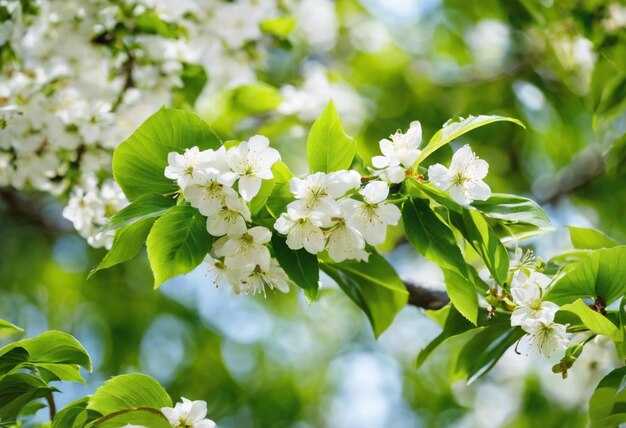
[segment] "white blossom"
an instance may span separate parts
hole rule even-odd
[[[236,293],[240,293],[247,294],[252,292],[252,294],[261,293],[265,293],[266,286],[272,289],[277,289],[284,293],[289,292],[289,280],[286,274],[275,259],[271,259],[269,268],[265,269],[258,265],[253,266],[249,265],[235,273],[237,277],[236,281],[231,281]]]
[[[327,232],[327,245],[328,255],[336,262],[340,262],[353,259],[361,261],[367,261],[369,255],[365,249],[365,240],[360,232],[355,228],[347,224],[344,218],[339,218]]]
[[[466,145],[454,153],[449,169],[440,164],[430,166],[428,172],[429,180],[438,188],[445,191],[449,191],[451,197],[458,203],[462,205],[468,205],[475,200],[485,200],[489,198],[491,194],[491,190],[487,184],[482,180],[487,175],[489,166],[487,162],[477,157],[472,151],[469,145]]]
[[[406,174],[405,170],[411,168],[422,152],[418,148],[421,142],[422,136],[421,124],[417,121],[411,123],[409,130],[405,133],[398,131],[387,139],[380,140],[379,145],[383,156],[374,156],[371,161],[375,168],[382,169],[378,173],[380,177],[393,183],[401,183],[404,179]]]
[[[215,428],[216,424],[211,419],[206,419],[207,409],[206,402],[200,400],[192,401],[185,398],[181,397],[182,402],[176,403],[175,407],[165,407],[161,408],[161,411],[165,416],[174,428]]]
[[[534,320],[522,326],[522,327],[529,335],[529,344],[543,354],[548,357],[554,352],[559,350],[563,350],[567,348],[569,342],[566,330],[568,326],[552,322],[547,323],[541,320]]]
[[[226,154],[226,161],[228,165],[239,177],[238,186],[239,193],[245,201],[249,201],[258,194],[263,179],[272,179],[273,175],[271,169],[274,163],[280,160],[280,155],[277,150],[269,147],[269,141],[266,137],[259,135],[255,135],[247,141],[242,142],[236,147],[230,149]]]
[[[267,270],[270,266],[270,255],[269,250],[265,245],[271,240],[271,233],[267,228],[260,226],[256,226],[240,234],[234,234],[223,237],[216,241],[213,247],[215,254],[219,257],[225,257],[224,263],[230,269],[242,269],[251,266],[259,265],[261,269]]]
[[[294,202],[292,206],[302,212],[320,211],[330,216],[337,216],[341,212],[340,207],[336,200],[346,194],[349,190],[354,189],[359,186],[361,179],[359,172],[342,170],[328,174],[321,172],[307,175],[304,179],[294,178],[290,180],[290,191],[295,196],[298,201]]]
[[[516,326],[520,325],[523,326],[538,319],[547,324],[551,323],[554,319],[555,313],[559,310],[559,306],[551,302],[542,300],[544,292],[551,281],[549,277],[537,272],[532,272],[528,277],[523,271],[519,270],[515,274],[511,283],[511,294],[517,307],[511,316],[511,325]]]
[[[216,236],[239,234],[244,233],[247,229],[246,222],[251,222],[251,214],[249,209],[245,203],[236,197],[229,196],[224,198],[224,202],[214,215],[207,219],[207,230],[211,235]]]
[[[235,175],[225,174],[213,168],[209,169],[198,171],[193,184],[187,185],[183,190],[183,194],[193,207],[197,208],[203,216],[211,216],[217,212],[221,207],[226,198],[237,198],[237,192],[231,187],[235,180]]]
[[[386,229],[388,225],[396,225],[401,217],[401,213],[398,207],[385,201],[389,193],[389,188],[386,182],[379,181],[372,181],[365,186],[360,192],[363,197],[364,201],[362,202],[351,199],[347,199],[342,202],[347,213],[352,213],[345,219],[348,224],[359,231],[370,245],[378,245],[384,243],[386,236]]]
[[[295,250],[303,248],[310,253],[316,254],[322,251],[325,246],[325,240],[324,233],[321,228],[331,226],[331,220],[329,215],[320,211],[303,211],[293,207],[289,207],[287,213],[283,213],[277,220],[274,227],[278,232],[287,236],[287,244],[291,249]]]
[[[169,179],[177,180],[179,187],[184,188],[188,185],[196,181],[198,172],[207,167],[214,155],[213,150],[200,151],[198,147],[195,146],[185,150],[183,154],[171,151],[168,155],[168,165],[165,169],[164,175]]]

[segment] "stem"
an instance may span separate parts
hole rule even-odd
[[[48,404],[49,410],[50,419],[52,422],[56,414],[56,406],[54,398],[52,391],[49,391],[46,395],[45,397]]]

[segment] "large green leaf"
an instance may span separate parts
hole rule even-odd
[[[113,158],[113,175],[129,200],[133,201],[146,194],[173,194],[179,190],[176,182],[164,176],[164,170],[167,165],[167,158],[169,151],[182,152],[187,148],[197,146],[202,150],[211,148],[216,149],[222,144],[207,124],[196,115],[190,112],[173,109],[163,108],[150,117],[125,141],[116,148]]]
[[[12,371],[22,363],[27,362],[29,358],[29,354],[24,348],[20,347],[14,347],[0,355],[0,378],[4,375]]]
[[[0,423],[5,422],[14,421],[22,408],[27,404],[33,400],[43,397],[50,392],[57,390],[49,386],[43,381],[32,375],[20,373],[15,373],[7,375],[0,379]]]
[[[319,266],[317,256],[306,251],[305,249],[293,250],[288,247],[286,243],[286,239],[275,232],[272,237],[272,246],[276,258],[283,269],[284,269],[291,281],[303,289],[308,291],[310,296],[315,296],[318,290],[319,276]]]
[[[615,427],[626,422],[626,389],[623,388],[626,381],[626,367],[620,367],[611,372],[601,380],[590,399],[589,408],[589,416],[592,428]]]
[[[116,230],[114,241],[112,246],[96,269],[92,273],[102,269],[108,268],[131,259],[140,251],[144,244],[156,219],[154,217],[144,219]]]
[[[617,326],[606,317],[600,313],[593,310],[585,303],[581,299],[577,299],[574,303],[562,305],[559,312],[569,312],[575,314],[588,329],[597,334],[600,334],[608,337],[612,340],[619,342],[622,342],[622,335]]]
[[[569,226],[570,237],[574,248],[579,249],[592,249],[611,248],[619,245],[615,241],[599,231],[592,229],[579,227]]]
[[[7,332],[12,332],[10,333],[16,332],[23,333],[23,329],[5,320],[0,319],[0,332],[4,333]]]
[[[533,226],[539,229],[553,230],[553,227],[547,215],[544,211],[537,203],[530,199],[515,195],[503,194],[498,194],[494,193],[490,198],[485,201],[475,201],[471,204],[488,217],[498,220],[506,224],[521,224]]]
[[[20,341],[12,343],[0,349],[0,356],[2,356],[12,349],[20,347],[26,350],[29,355],[28,361],[35,364],[40,363],[69,364],[78,365],[83,367],[88,370],[91,370],[91,361],[87,352],[81,344],[72,336],[66,333],[58,331],[48,331],[32,339],[24,339]]]
[[[496,122],[502,121],[506,121],[514,123],[524,128],[523,123],[516,119],[507,117],[492,115],[487,115],[471,116],[455,121],[449,121],[434,135],[423,150],[417,162],[418,164],[434,152],[440,148],[466,133],[477,128]]]
[[[356,141],[347,135],[345,133],[332,101],[331,100],[322,114],[313,124],[307,140],[307,156],[309,167],[311,172],[331,172],[345,169],[349,169],[356,153]]]
[[[198,210],[190,206],[181,205],[172,208],[155,222],[147,239],[147,250],[150,263],[155,279],[154,287],[156,288],[169,278],[189,272],[199,265],[210,250],[214,239],[206,230],[206,218],[200,214]]]
[[[489,225],[480,212],[472,210],[464,210],[463,214],[449,213],[453,223],[479,255],[485,263],[492,276],[498,284],[504,285],[507,280],[509,265],[509,260],[507,251],[504,246],[492,230]]]
[[[102,230],[107,231],[118,229],[149,218],[154,218],[163,214],[170,208],[176,204],[176,198],[170,197],[152,193],[142,196],[112,216]]]
[[[127,409],[144,407],[148,408],[159,409],[163,407],[172,407],[172,400],[162,386],[154,379],[149,376],[141,374],[126,374],[111,378],[90,397],[87,409],[97,412],[104,416]]]
[[[365,313],[369,319],[376,337],[380,336],[392,322],[396,315],[406,304],[408,300],[408,293],[404,284],[393,268],[382,256],[375,252],[370,255],[367,263],[350,260],[339,263],[324,262],[320,266]]]
[[[476,325],[477,321],[479,308],[477,291],[473,283],[467,277],[460,274],[458,272],[447,269],[442,269],[444,274],[446,289],[451,302],[462,315],[473,324]]]
[[[609,305],[626,294],[626,246],[617,246],[609,249],[602,249],[594,251],[580,262],[574,263],[552,287],[548,292],[544,299],[560,304],[571,303],[580,298],[590,298],[595,299],[599,297],[603,298],[606,304]]]
[[[99,413],[87,410],[87,406],[89,401],[89,397],[84,397],[72,402],[56,414],[52,422],[52,428],[84,428],[88,422],[102,415],[99,414]]]
[[[92,426],[102,428],[117,428],[124,427],[128,425],[155,428],[171,428],[172,426],[164,415],[158,409],[146,408],[135,408],[131,410],[120,411],[120,412],[107,415],[94,421]]]

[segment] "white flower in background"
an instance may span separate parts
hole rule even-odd
[[[200,151],[198,147],[196,146],[185,150],[183,154],[172,152],[168,153],[168,165],[165,169],[165,177],[176,180],[179,186],[184,189],[188,185],[193,183],[196,179],[197,173],[210,162],[214,155],[213,150]]]
[[[339,27],[335,9],[335,2],[328,0],[304,0],[299,3],[299,8],[296,14],[297,22],[296,27],[296,31],[305,38],[308,43],[316,50],[324,52],[330,50],[336,45]]]
[[[314,211],[306,212],[293,207],[288,207],[287,213],[282,213],[274,225],[274,228],[280,233],[287,236],[287,244],[291,249],[295,250],[303,248],[310,253],[316,254],[322,251],[325,246],[325,240],[324,233],[321,228],[331,226],[331,220],[329,215],[320,211]]]
[[[355,228],[347,224],[344,218],[338,218],[333,225],[327,232],[327,249],[329,257],[338,263],[346,260],[355,259],[361,261],[367,261],[369,255],[365,250],[365,240],[360,232]],[[347,212],[343,215],[347,216]]]
[[[260,226],[256,226],[241,234],[236,234],[225,236],[216,241],[213,247],[215,254],[219,257],[225,257],[224,263],[230,269],[242,269],[250,265],[253,266],[259,265],[261,269],[266,270],[270,268],[270,255],[269,250],[265,245],[271,240],[271,232],[267,228]]]
[[[383,156],[373,156],[372,161],[375,168],[381,169],[379,176],[393,183],[399,183],[403,181],[405,177],[405,170],[411,167],[419,157],[421,152],[418,148],[422,139],[422,131],[420,122],[415,121],[411,123],[409,130],[405,133],[398,131],[387,139],[380,140],[379,145]]]
[[[438,188],[445,191],[449,191],[451,197],[458,203],[462,205],[468,205],[475,200],[485,200],[489,198],[491,194],[491,189],[483,180],[487,174],[489,166],[487,162],[479,158],[474,154],[469,145],[465,145],[454,153],[449,169],[440,164],[431,165],[428,171],[429,180]]]
[[[247,294],[251,292],[254,294],[263,292],[265,294],[265,288],[277,289],[284,293],[289,292],[289,280],[286,274],[275,259],[271,259],[269,269],[263,269],[260,265],[253,266],[249,265],[245,268],[239,271],[237,281],[233,281],[233,286],[236,293],[242,293]]]
[[[388,225],[396,225],[401,217],[401,213],[398,207],[385,201],[389,193],[389,188],[387,183],[380,181],[373,181],[368,184],[359,192],[363,197],[364,201],[362,202],[351,199],[344,200],[342,203],[346,212],[351,213],[345,221],[351,226],[359,231],[370,245],[378,245],[384,243],[386,236],[386,229]]]
[[[246,42],[258,39],[262,36],[260,25],[262,21],[271,17],[276,14],[274,3],[262,0],[240,0],[235,2],[219,2],[219,6],[214,11],[213,23],[212,28],[220,28],[217,34],[229,48],[240,49]]]
[[[548,357],[554,352],[559,350],[563,350],[567,348],[569,342],[566,330],[568,326],[552,322],[546,323],[541,320],[535,320],[521,327],[529,334],[529,344],[543,354]]]
[[[245,233],[247,229],[246,222],[251,222],[251,214],[249,209],[245,203],[238,198],[230,197],[226,197],[223,204],[214,215],[207,219],[207,230],[211,235],[216,236],[239,234]]]
[[[266,137],[259,135],[255,135],[247,141],[242,142],[236,147],[230,149],[226,154],[226,161],[228,165],[239,177],[238,186],[239,193],[245,201],[249,201],[258,194],[263,179],[272,179],[273,175],[271,169],[274,163],[281,159],[279,152],[274,149],[269,147],[269,141]]]
[[[331,216],[335,216],[339,215],[341,211],[339,205],[336,200],[346,194],[349,190],[357,188],[360,185],[361,179],[359,172],[342,170],[328,174],[321,172],[308,175],[303,179],[297,178],[290,179],[290,191],[298,200],[289,205],[302,212],[319,211]]]
[[[237,194],[232,187],[235,180],[235,176],[230,174],[225,174],[213,168],[205,170],[199,171],[195,174],[196,177],[193,184],[187,185],[183,190],[184,197],[189,201],[191,205],[199,210],[201,214],[208,217],[216,213],[221,207],[225,198],[237,198]]]
[[[554,319],[555,314],[559,310],[559,306],[554,303],[542,300],[544,293],[551,281],[549,277],[537,272],[532,272],[528,277],[522,270],[518,270],[515,274],[511,283],[511,294],[517,307],[511,316],[511,326],[523,326],[538,320],[546,324],[551,323]]]
[[[176,403],[175,408],[165,407],[161,408],[161,411],[165,416],[174,428],[215,428],[216,424],[212,420],[206,419],[207,409],[206,402],[200,400],[192,401],[185,398],[181,397],[182,402]]]

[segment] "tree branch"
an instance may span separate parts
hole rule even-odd
[[[441,308],[450,302],[449,297],[445,291],[441,290],[436,290],[420,285],[407,281],[403,281],[409,293],[409,297],[408,304],[414,306],[425,309],[435,310]]]

